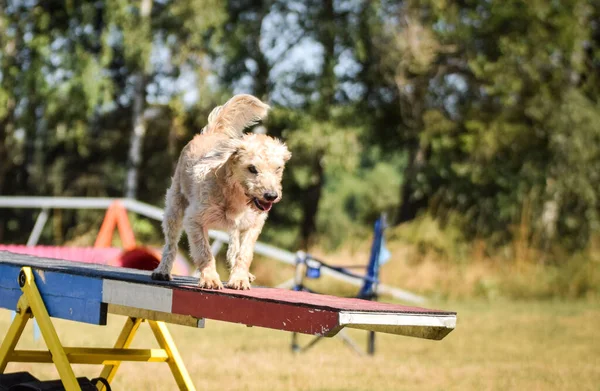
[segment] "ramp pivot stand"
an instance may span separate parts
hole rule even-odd
[[[52,363],[56,366],[62,382],[67,391],[77,391],[81,390],[74,373],[71,364],[88,364],[105,365],[100,375],[111,383],[121,362],[166,362],[169,366],[180,390],[193,391],[195,389],[174,342],[164,322],[140,318],[128,317],[122,330],[113,348],[64,347],[60,341],[46,307],[35,282],[34,276],[30,267],[22,267],[18,276],[19,285],[23,293],[17,303],[16,315],[0,347],[0,373],[4,372],[9,362]],[[14,350],[28,321],[32,316],[36,318],[48,350]],[[148,322],[161,349],[129,349],[128,347],[140,325],[144,321]],[[103,385],[99,384],[100,390],[104,389]]]

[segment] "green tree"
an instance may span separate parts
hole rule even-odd
[[[598,207],[588,189],[596,179],[590,170],[575,171],[567,182],[564,176],[575,159],[593,167],[597,152],[594,144],[586,154],[576,152],[578,143],[595,141],[595,131],[585,125],[595,117],[594,100],[589,100],[589,62],[586,68],[585,49],[593,40],[593,3],[586,1],[552,3],[515,1],[451,3],[434,1],[414,3],[406,2],[398,23],[390,22],[387,44],[396,45],[397,50],[390,50],[389,64],[399,64],[389,72],[397,81],[401,95],[406,90],[417,99],[408,102],[409,115],[403,117],[415,119],[414,140],[419,144],[415,157],[423,156],[419,164],[409,165],[408,179],[414,176],[416,184],[407,195],[403,191],[403,203],[410,197],[423,197],[438,211],[456,210],[464,213],[467,231],[474,235],[495,236],[499,239],[507,238],[510,226],[521,220],[524,204],[535,205],[527,223],[532,226],[531,238],[545,236],[551,241],[558,223],[560,233],[568,233],[564,225],[575,210],[585,211],[583,220],[571,224],[570,237],[581,245],[590,237],[588,227],[595,225]],[[568,143],[562,141],[567,131],[570,135]]]

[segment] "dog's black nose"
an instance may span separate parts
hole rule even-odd
[[[263,196],[265,200],[270,201],[274,201],[276,198],[277,200],[278,195],[276,192],[265,192]]]

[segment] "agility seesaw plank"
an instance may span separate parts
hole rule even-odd
[[[353,299],[271,288],[255,287],[248,291],[240,291],[225,289],[219,291],[198,289],[196,277],[176,277],[170,282],[151,281],[149,272],[94,264],[89,264],[37,257],[0,251],[0,308],[14,309],[21,294],[19,286],[15,278],[22,266],[32,267],[35,280],[50,316],[93,324],[106,324],[106,315],[110,313],[202,327],[204,318],[254,326],[330,337],[345,327],[438,340],[443,338],[455,328],[457,313]]]

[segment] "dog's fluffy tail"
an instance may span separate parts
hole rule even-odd
[[[202,133],[224,133],[233,138],[240,138],[243,134],[244,129],[259,122],[266,117],[270,107],[254,96],[246,94],[240,94],[234,96],[227,102],[223,106],[219,106],[212,110],[208,118],[208,123]]]

